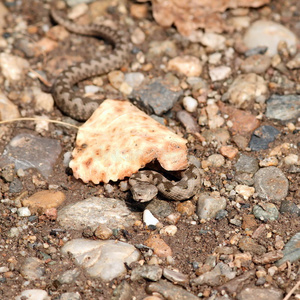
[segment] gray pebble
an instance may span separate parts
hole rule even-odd
[[[218,211],[223,210],[226,208],[226,199],[223,197],[216,197],[205,194],[201,194],[199,197],[197,204],[197,209],[196,213],[200,219],[210,219],[215,218],[218,212]]]
[[[124,280],[114,289],[112,298],[110,299],[113,300],[130,300],[132,299],[133,291],[129,283]]]
[[[270,287],[271,288],[255,287],[245,287],[237,296],[237,300],[266,300],[270,299],[275,300],[282,300],[283,298],[283,291],[281,290]]]
[[[235,170],[236,168],[237,173],[247,173],[252,174],[256,173],[259,168],[258,161],[256,158],[252,157],[247,155],[241,154],[238,160],[235,165]]]
[[[289,183],[283,172],[278,168],[272,166],[270,167],[263,168],[256,172],[254,179],[254,183],[255,189],[258,194],[258,196],[262,199],[277,201],[283,200],[288,194]]]
[[[278,261],[276,263],[277,266],[279,266],[283,264],[284,262],[289,261],[292,263],[300,259],[300,232],[298,232],[287,242],[283,250],[284,257]]]
[[[175,92],[167,85],[162,81],[158,79],[147,85],[141,86],[141,88],[134,90],[130,96],[130,100],[137,101],[137,105],[146,110],[146,112],[150,114],[154,112],[155,114],[159,116],[166,112],[170,110],[177,101],[182,94],[182,91]]]
[[[147,286],[146,291],[150,294],[157,292],[158,293],[162,295],[165,299],[172,300],[181,300],[185,299],[192,300],[199,300],[199,298],[181,287],[175,285],[165,280],[159,280],[161,281],[151,283]]]
[[[282,200],[281,203],[280,210],[279,208],[280,213],[287,213],[295,215],[300,216],[300,209],[294,202],[286,200]]]
[[[69,284],[75,281],[80,274],[80,270],[76,268],[74,269],[65,271],[64,273],[60,275],[57,279],[61,284]]]
[[[149,210],[156,216],[159,218],[164,218],[170,215],[176,211],[174,209],[168,201],[158,200],[160,199],[155,199],[149,203],[146,207]]]
[[[279,120],[283,122],[292,121],[296,121],[300,116],[300,96],[298,95],[273,95],[267,100],[266,115],[268,118],[273,119]]]
[[[277,220],[279,216],[279,212],[276,206],[272,203],[265,203],[262,205],[255,205],[253,208],[253,213],[256,218],[263,221],[272,221]]]
[[[23,185],[21,181],[17,178],[16,178],[10,183],[9,188],[9,192],[12,193],[18,193],[22,191],[23,187]]]
[[[67,293],[63,293],[60,297],[60,300],[80,300],[81,298],[80,294],[77,292],[65,292]]]
[[[158,281],[162,276],[162,270],[160,267],[153,265],[142,265],[144,266],[140,266],[132,270],[131,276],[131,280],[134,281],[141,280],[139,279],[144,278],[153,281]]]
[[[21,275],[26,279],[31,280],[35,280],[39,279],[40,280],[43,275],[44,277],[45,272],[45,268],[43,262],[37,258],[33,257],[27,257],[24,262],[21,266],[20,271]]]

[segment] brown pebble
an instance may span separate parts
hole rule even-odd
[[[148,12],[148,8],[147,4],[132,4],[130,7],[130,12],[131,16],[135,18],[140,19],[146,18]]]
[[[272,251],[264,254],[260,256],[254,256],[253,258],[253,262],[257,264],[266,264],[274,262],[282,258],[283,256],[283,254],[281,250],[276,250],[278,251]]]
[[[177,212],[176,212],[174,213],[173,213],[167,216],[166,219],[167,222],[172,225],[176,225],[178,222],[181,216],[181,214]]]
[[[147,246],[153,249],[154,253],[155,254],[159,257],[163,257],[172,256],[172,252],[171,248],[167,245],[163,239],[161,239],[159,235],[152,235],[143,243]]]
[[[220,149],[220,153],[224,156],[230,159],[233,159],[238,153],[238,149],[232,146],[222,146]]]
[[[252,114],[248,111],[244,111],[230,106],[226,106],[226,105],[220,102],[219,101],[219,105],[220,111],[224,114],[228,114],[229,118],[228,118],[233,124],[231,128],[230,126],[230,131],[234,134],[239,134],[245,136],[249,135],[260,125],[260,121]]]
[[[190,216],[194,214],[195,212],[196,207],[195,206],[192,202],[193,201],[184,201],[186,202],[182,202],[177,205],[176,209],[179,213],[183,215]]]
[[[56,220],[57,218],[57,209],[55,208],[48,208],[50,209],[46,209],[44,213],[50,221],[51,220]]]
[[[102,224],[100,224],[96,229],[94,233],[95,236],[100,239],[105,240],[109,239],[112,235],[113,233],[111,229],[106,226]]]
[[[22,202],[23,206],[27,206],[32,210],[30,211],[35,211],[42,210],[43,212],[50,208],[56,208],[60,206],[65,200],[66,197],[64,193],[60,191],[48,190],[43,190],[45,191],[40,191],[34,194],[27,199],[23,200]]]
[[[251,214],[249,215],[247,215],[243,216],[243,218],[242,229],[246,230],[246,229],[250,230],[254,230],[258,225],[255,219],[255,216]]]

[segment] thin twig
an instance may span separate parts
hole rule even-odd
[[[291,297],[294,292],[300,285],[300,279],[297,283],[290,291],[285,297],[283,300],[287,300]]]
[[[75,128],[78,130],[79,128],[78,126],[64,122],[56,120],[47,119],[35,118],[26,117],[22,118],[17,118],[8,120],[0,121],[0,125],[3,124],[15,122],[20,121],[44,121],[52,123],[54,123],[58,124]]]

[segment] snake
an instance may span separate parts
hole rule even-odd
[[[129,183],[131,186],[131,190],[134,200],[140,202],[146,202],[152,200],[156,196],[158,192],[168,199],[178,201],[184,200],[188,199],[192,197],[196,194],[200,187],[202,182],[199,169],[192,163],[186,170],[182,172],[180,181],[173,181],[169,180],[159,173],[155,171],[151,170],[143,170],[136,173],[132,175],[129,179]]]
[[[114,46],[111,53],[107,55],[104,55],[97,59],[92,59],[72,65],[67,68],[60,73],[52,86],[52,92],[55,103],[60,110],[65,114],[79,121],[86,121],[104,100],[100,100],[92,99],[88,97],[84,97],[73,92],[72,87],[77,83],[83,80],[91,77],[108,73],[123,66],[128,57],[130,48],[126,34],[120,31],[111,28],[107,26],[97,24],[79,25],[65,18],[61,12],[53,8],[50,10],[53,20],[71,32],[82,35],[99,37],[102,38]]]
[[[100,105],[103,101],[81,96],[74,93],[72,87],[77,83],[85,79],[95,76],[105,74],[113,70],[120,68],[126,61],[128,57],[130,48],[127,36],[122,32],[103,25],[95,24],[79,25],[65,18],[63,14],[54,8],[51,8],[51,15],[54,21],[64,27],[69,31],[81,35],[94,36],[102,38],[114,46],[111,53],[97,58],[75,64],[70,66],[61,72],[56,79],[52,87],[52,92],[55,103],[62,112],[70,117],[79,121],[86,121]],[[142,202],[148,201],[152,199],[159,193],[171,200],[185,200],[194,196],[201,185],[201,179],[199,170],[195,165],[191,164],[182,174],[181,180],[176,182],[168,180],[161,174],[152,170],[143,170],[134,174],[129,178],[129,182],[134,200]]]

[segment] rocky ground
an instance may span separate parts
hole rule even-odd
[[[100,40],[70,33],[53,22],[49,15],[50,1],[30,0],[18,1],[8,0],[0,3],[0,68],[0,114],[2,121],[23,117],[40,119],[33,121],[11,121],[0,125],[0,291],[0,299],[90,299],[170,299],[240,299],[300,299],[299,279],[300,237],[300,121],[299,44],[300,32],[299,1],[272,1],[261,8],[239,8],[228,10],[221,15],[226,27],[222,33],[198,32],[186,38],[174,28],[163,28],[153,19],[151,3],[139,3],[131,1],[95,1],[89,4],[79,4],[68,8],[68,17],[79,23],[102,22],[128,31],[132,48],[127,64],[120,70],[86,80],[77,86],[87,94],[96,93],[98,98],[129,99],[157,120],[188,141],[189,158],[201,171],[203,183],[198,193],[190,200],[179,202],[167,200],[160,195],[149,203],[138,203],[133,200],[126,180],[96,185],[75,179],[68,165],[75,142],[77,129],[66,124],[81,125],[62,113],[55,105],[50,92],[51,85],[58,74],[67,66],[111,51],[111,47]],[[65,124],[51,123],[46,120],[58,120]],[[58,4],[63,8],[66,4],[62,1]]]

